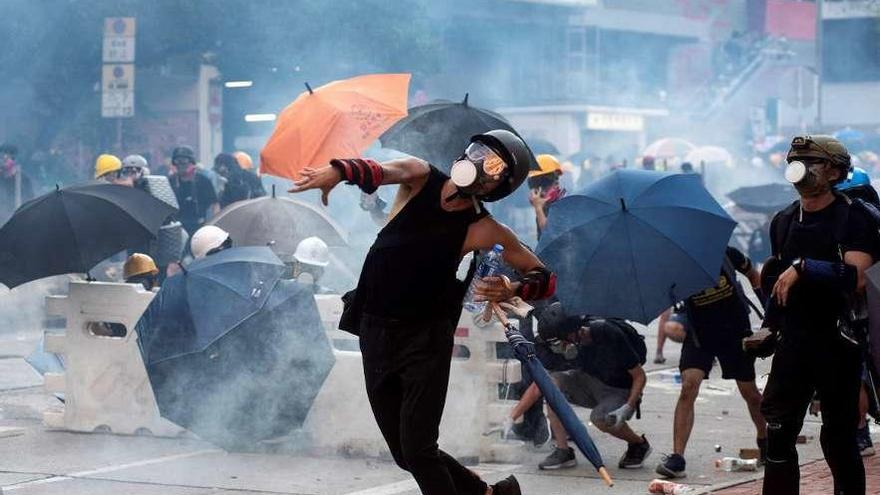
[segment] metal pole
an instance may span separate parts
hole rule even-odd
[[[816,132],[821,132],[823,123],[823,55],[822,51],[823,41],[823,24],[824,0],[817,0],[816,5],[816,25],[815,48],[817,79],[816,112]]]
[[[16,168],[14,178],[14,201],[15,209],[17,209],[21,206],[22,202],[22,173],[20,165],[16,165]]]

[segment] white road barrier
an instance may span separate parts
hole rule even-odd
[[[64,407],[44,412],[44,422],[48,427],[83,432],[102,431],[121,434],[149,433],[158,436],[178,436],[185,431],[160,417],[137,344],[135,324],[154,296],[137,285],[129,284],[71,281],[69,296],[50,296],[47,301],[48,313],[66,318],[66,331],[63,335],[46,333],[46,351],[65,355],[66,371],[62,374],[46,374],[44,383],[49,393],[65,393]],[[471,462],[516,462],[520,456],[520,443],[500,441],[499,435],[482,435],[502,422],[515,401],[499,399],[500,384],[520,381],[520,363],[515,359],[499,360],[498,351],[506,341],[502,327],[495,322],[481,329],[475,325],[471,314],[464,312],[457,328],[448,397],[441,432],[440,444],[450,454]],[[322,320],[333,343],[336,363],[314,403],[304,428],[316,452],[386,458],[389,453],[373,418],[367,398],[357,337],[337,329],[342,307],[340,296],[320,295],[316,297]],[[124,327],[126,333],[124,337],[101,336]]]

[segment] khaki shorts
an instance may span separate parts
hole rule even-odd
[[[596,378],[580,370],[570,370],[551,374],[558,384],[560,390],[570,403],[586,408],[591,409],[590,421],[598,425],[604,424],[607,414],[623,406],[627,401],[630,393],[628,389],[614,387],[607,385]]]

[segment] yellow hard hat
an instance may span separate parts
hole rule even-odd
[[[95,178],[99,178],[109,173],[121,170],[122,166],[121,160],[116,156],[108,154],[102,154],[97,159],[95,165]]]
[[[159,271],[153,259],[148,255],[140,253],[134,253],[125,261],[123,269],[123,277],[127,280],[132,277],[140,275],[157,275]]]
[[[235,151],[233,154],[241,168],[247,170],[251,170],[253,167],[253,161],[250,155],[243,151]]]
[[[528,177],[533,177],[553,173],[560,175],[564,172],[563,171],[559,161],[554,156],[547,154],[541,154],[536,156],[536,159],[541,170],[533,170],[529,172]]]

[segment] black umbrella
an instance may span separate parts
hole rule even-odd
[[[299,242],[308,237],[315,236],[319,237],[331,247],[347,247],[347,237],[340,226],[324,211],[308,203],[284,197],[276,197],[273,189],[272,195],[233,203],[225,208],[209,222],[229,232],[236,245],[263,246],[269,245],[279,256],[286,258],[293,254]]]
[[[557,156],[561,153],[556,146],[551,142],[545,139],[537,138],[530,138],[525,140],[529,147],[535,155],[542,154],[548,154]]]
[[[789,184],[777,183],[764,184],[764,185],[741,187],[731,192],[727,195],[735,204],[743,210],[751,213],[770,214],[774,213],[784,208],[797,199],[797,195],[793,187]]]
[[[472,136],[496,129],[503,129],[517,133],[504,117],[494,112],[469,105],[467,94],[461,103],[448,102],[432,103],[411,108],[407,117],[399,121],[379,137],[383,147],[394,149],[426,160],[436,167],[448,173],[454,160],[461,155]],[[537,162],[531,168],[538,170]]]
[[[226,449],[235,450],[265,439],[281,436],[302,425],[317,394],[334,363],[334,357],[311,291],[297,282],[280,279],[284,266],[268,247],[244,247],[226,250],[193,263],[185,272],[168,279],[138,324],[139,343],[161,415],[169,420]]]
[[[153,238],[161,225],[176,209],[138,189],[101,182],[92,182],[60,188],[23,204],[0,230],[0,282],[11,288],[33,280],[66,273],[84,273],[106,258],[125,249],[143,245]]]

